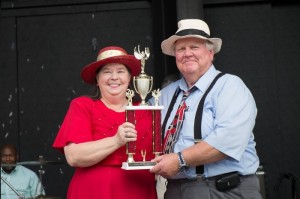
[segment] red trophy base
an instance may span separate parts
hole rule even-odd
[[[121,168],[125,170],[141,170],[150,169],[157,164],[155,163],[157,162],[152,162],[148,161],[144,162],[143,161],[139,162],[124,162],[123,161],[122,166]]]
[[[156,155],[157,157],[160,153],[161,149],[161,139],[160,120],[161,120],[160,116],[160,112],[163,108],[163,106],[127,106],[126,109],[126,121],[128,121],[134,123],[135,120],[134,115],[134,111],[137,110],[152,110],[153,114],[152,123],[153,124],[152,129],[153,129],[152,136],[153,149],[152,153]],[[121,168],[125,170],[137,170],[150,169],[157,164],[155,163],[157,162],[145,161],[134,161],[133,155],[135,154],[136,147],[134,142],[130,142],[126,144],[128,145],[126,150],[128,155],[128,159],[127,162],[123,162]]]

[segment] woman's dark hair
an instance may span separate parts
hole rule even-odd
[[[101,97],[101,93],[99,87],[96,86],[98,85],[94,85],[92,89],[91,90],[91,94],[87,96],[93,99],[100,99]]]

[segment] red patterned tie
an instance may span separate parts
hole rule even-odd
[[[183,96],[175,115],[175,116],[172,122],[168,128],[166,132],[166,135],[163,142],[164,152],[165,154],[172,153],[174,150],[174,144],[177,142],[179,134],[180,129],[181,129],[184,118],[184,115],[187,107],[185,101],[189,95],[190,93],[194,91],[196,87],[193,87],[193,88],[185,92],[183,92]]]

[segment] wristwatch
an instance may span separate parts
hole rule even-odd
[[[181,172],[182,172],[188,169],[188,165],[184,159],[184,158],[181,152],[176,153],[178,154],[179,164],[179,168],[177,169]]]

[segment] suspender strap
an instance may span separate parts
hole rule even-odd
[[[180,91],[180,88],[178,87],[175,92],[170,103],[168,110],[164,119],[164,122],[163,123],[161,133],[162,131],[162,140],[164,140],[165,129],[168,118],[169,118],[172,111],[175,103]]]
[[[202,138],[201,126],[202,120],[203,108],[206,96],[207,96],[210,91],[213,87],[216,82],[220,77],[224,75],[224,73],[219,73],[214,79],[209,86],[203,95],[198,105],[194,122],[194,136],[195,144],[199,142]],[[202,165],[200,165],[196,167],[196,174],[203,174],[204,172],[204,166]]]
[[[198,105],[194,122],[194,138],[196,143],[200,141],[202,139],[201,128],[202,118],[204,102],[205,102],[205,99],[208,94],[213,87],[216,82],[220,77],[224,75],[224,73],[219,73],[214,79],[209,86],[203,95]]]

